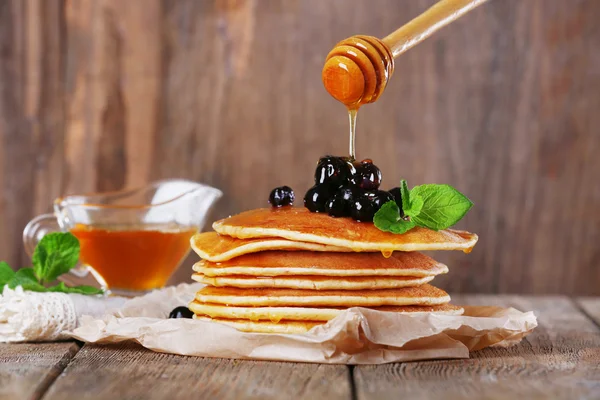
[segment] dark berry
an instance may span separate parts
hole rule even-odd
[[[402,200],[400,187],[396,187],[388,191],[394,198],[395,201],[400,211],[400,216],[403,217],[404,215],[402,208]]]
[[[371,162],[373,161],[366,159],[355,165],[355,172],[352,178],[353,183],[358,187],[365,190],[375,190],[379,188],[382,179],[382,175],[380,169]]]
[[[193,317],[194,313],[184,306],[179,306],[172,310],[169,315],[169,318],[176,319],[180,318],[184,318],[189,319]]]
[[[327,184],[333,187],[337,187],[349,182],[353,173],[353,165],[340,157],[326,156],[319,160],[315,173],[315,184]]]
[[[307,191],[304,198],[304,205],[312,212],[326,212],[326,205],[331,196],[331,190],[329,186],[324,184],[314,186]]]
[[[353,219],[362,222],[368,222],[372,221],[375,214],[381,207],[384,204],[389,201],[394,201],[393,197],[389,192],[378,190],[365,192],[357,196],[354,200],[351,207],[351,215]]]
[[[351,214],[351,208],[352,202],[354,195],[354,189],[349,186],[341,186],[329,201],[327,202],[326,209],[329,215],[333,217],[349,217]]]
[[[377,190],[373,192],[371,193],[373,194],[369,194],[376,212],[386,203],[390,201],[395,201],[395,200],[394,196],[390,193],[386,191],[381,190]]]
[[[375,211],[373,203],[367,193],[364,193],[357,196],[353,201],[351,207],[351,217],[355,220],[361,222],[372,222],[373,218],[376,211]]]
[[[293,190],[287,186],[283,186],[275,188],[271,191],[268,202],[274,207],[279,207],[292,205],[294,201],[295,197]]]

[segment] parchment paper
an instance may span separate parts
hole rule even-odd
[[[464,316],[449,316],[432,314],[411,316],[376,311],[358,307],[351,308],[326,324],[314,328],[306,334],[271,334],[245,333],[221,324],[187,319],[164,319],[174,307],[188,304],[202,284],[183,284],[176,287],[167,288],[127,302],[121,310],[114,314],[98,319],[82,317],[80,326],[69,334],[73,337],[89,343],[112,343],[128,340],[132,340],[153,351],[193,356],[345,364],[379,364],[391,362],[448,358],[469,358],[469,352],[492,346],[509,346],[517,343],[538,325],[533,312],[521,312],[512,308],[486,307],[466,307]]]

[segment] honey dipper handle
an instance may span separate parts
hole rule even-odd
[[[459,18],[487,0],[441,0],[420,15],[389,35],[382,39],[391,51],[394,58],[406,51],[427,38],[436,31]]]

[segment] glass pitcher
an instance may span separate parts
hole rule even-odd
[[[189,239],[203,227],[208,213],[214,204],[222,195],[222,191],[206,185],[186,180],[173,179],[155,182],[141,188],[96,194],[67,196],[54,201],[54,214],[40,215],[28,223],[22,235],[26,251],[31,257],[37,244],[45,234],[55,231],[70,231],[78,238],[81,246],[80,265],[69,273],[58,278],[69,285],[90,284],[93,276],[102,288],[121,295],[137,295],[163,286],[190,251]]]

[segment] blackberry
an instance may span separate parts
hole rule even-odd
[[[378,189],[381,183],[382,179],[382,175],[380,169],[372,163],[372,160],[366,159],[355,165],[355,172],[352,177],[353,183],[358,187],[365,190],[374,190]]]
[[[329,201],[327,202],[326,209],[329,215],[333,217],[349,217],[351,214],[351,207],[353,198],[355,194],[353,188],[349,186],[341,186]]]
[[[390,193],[379,190],[371,191],[364,192],[356,197],[351,205],[351,214],[352,218],[360,222],[372,222],[375,214],[381,207],[384,204],[389,201],[394,201],[393,197]]]
[[[293,190],[287,186],[282,186],[276,188],[271,191],[268,202],[274,207],[279,207],[293,205],[295,197]]]
[[[172,310],[169,315],[169,318],[173,319],[177,319],[182,318],[190,319],[193,317],[194,313],[184,306],[179,306]]]
[[[326,184],[332,187],[338,187],[346,183],[351,179],[354,169],[351,163],[340,157],[330,156],[330,155],[320,158],[315,173],[315,184]]]
[[[331,190],[329,186],[324,184],[317,184],[308,190],[305,195],[304,200],[304,205],[312,212],[326,212],[326,205],[331,196]]]

